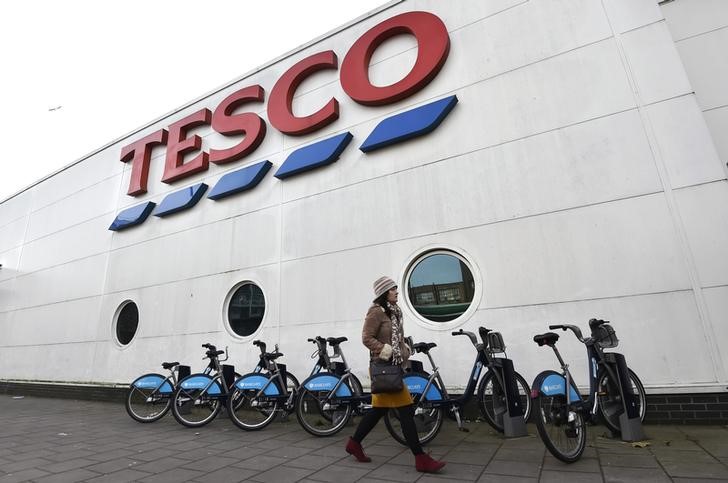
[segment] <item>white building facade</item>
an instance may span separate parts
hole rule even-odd
[[[528,380],[556,363],[550,351],[536,347],[531,338],[556,323],[585,324],[592,317],[611,320],[621,341],[619,348],[651,394],[724,393],[728,382],[728,140],[728,59],[728,8],[722,0],[677,0],[660,5],[654,0],[411,0],[393,2],[120,139],[0,203],[0,380],[118,385],[157,368],[162,360],[179,360],[199,369],[205,341],[229,349],[231,361],[242,374],[258,362],[254,339],[279,344],[289,369],[302,380],[311,368],[311,336],[347,336],[346,356],[363,382],[369,356],[359,341],[363,317],[372,300],[372,281],[385,274],[399,282],[407,336],[439,344],[433,354],[452,389],[464,388],[475,353],[465,339],[450,336],[453,329],[475,330],[482,325],[501,331],[516,367]],[[375,48],[364,77],[373,91],[412,78],[421,66],[430,78],[391,98],[368,103],[351,97],[346,60],[371,30],[415,11],[442,23],[449,46],[439,67],[420,54],[432,38],[393,28]],[[214,118],[251,113],[266,125],[264,135],[221,134]],[[586,382],[584,347],[565,333],[558,345],[579,378]],[[199,157],[246,144],[255,144],[241,159],[205,165]],[[294,133],[297,121],[325,110],[335,98],[339,112],[320,124]],[[415,132],[393,133],[423,120],[439,101],[448,105],[428,127]],[[365,141],[386,119],[392,119],[382,146],[363,151]],[[144,207],[152,211],[140,222],[109,230],[121,212],[138,216]],[[251,86],[259,86],[258,100],[226,104],[225,100]],[[141,139],[167,133],[149,146],[148,173],[144,177]],[[269,118],[281,105],[285,119],[286,101],[291,103],[288,122]],[[274,91],[296,75],[282,104]],[[133,168],[147,184],[134,194]],[[336,148],[325,161],[320,152],[332,138]],[[239,177],[258,174],[244,192]],[[227,174],[240,192],[219,182]],[[282,167],[297,160],[301,163],[287,173]]]

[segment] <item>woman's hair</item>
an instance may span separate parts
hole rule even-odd
[[[387,302],[388,290],[374,300],[374,303],[382,307],[385,312],[387,316],[391,318],[391,311]]]

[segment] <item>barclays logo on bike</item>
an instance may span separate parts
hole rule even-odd
[[[135,386],[139,388],[155,388],[160,384],[156,381],[139,381],[135,383]]]
[[[262,388],[262,384],[259,382],[253,381],[247,382],[249,381],[242,381],[236,385],[239,389],[258,389]]]
[[[201,389],[205,388],[206,384],[194,381],[195,382],[184,382],[180,385],[185,389]]]
[[[311,382],[306,385],[307,389],[318,390],[329,390],[333,388],[333,384],[326,382],[321,382],[317,383],[315,382]]]

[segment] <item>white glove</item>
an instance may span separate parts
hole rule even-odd
[[[391,345],[387,344],[384,344],[384,345],[380,351],[378,358],[386,361],[391,359],[392,355],[392,349]]]

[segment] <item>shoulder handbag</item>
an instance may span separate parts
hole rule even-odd
[[[403,382],[403,372],[402,367],[398,364],[393,366],[391,363],[382,361],[383,362],[370,361],[371,390],[371,394],[388,393],[393,393],[401,391],[404,387]]]

